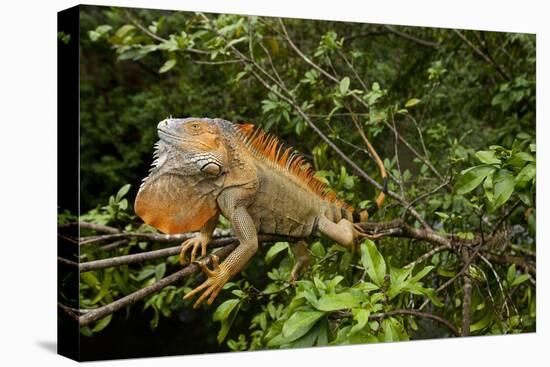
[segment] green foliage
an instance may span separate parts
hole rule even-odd
[[[390,174],[388,189],[403,196],[437,233],[468,241],[473,246],[502,229],[520,234],[497,242],[467,269],[473,281],[470,332],[475,336],[535,331],[536,299],[533,270],[536,250],[535,39],[533,35],[490,32],[461,31],[495,62],[487,63],[451,30],[407,27],[393,27],[418,39],[437,43],[437,48],[421,45],[377,25],[285,19],[284,24],[296,47],[307,57],[307,61],[289,44],[277,19],[246,16],[86,7],[81,16],[81,178],[82,220],[140,232],[156,232],[133,216],[132,202],[141,179],[147,174],[158,121],[170,115],[220,117],[237,122],[253,122],[302,152],[317,171],[316,177],[336,191],[337,197],[362,210],[370,204],[376,192],[321,139],[306,120],[304,114],[359,167],[381,183],[352,117],[372,141]],[[201,311],[213,344],[232,351],[380,342],[450,336],[451,332],[439,323],[424,318],[391,312],[416,308],[443,317],[460,330],[462,323],[463,277],[459,275],[464,265],[461,253],[446,248],[420,260],[435,244],[387,235],[377,241],[364,240],[353,253],[325,238],[310,240],[311,262],[295,285],[287,283],[295,260],[286,241],[262,248],[243,272],[228,283],[213,305]],[[179,268],[176,256],[81,274],[81,304],[83,308],[97,308],[152,283]],[[126,312],[143,312],[153,330],[166,319],[178,323],[175,313],[192,306],[181,298],[197,281],[194,276],[152,295]],[[131,239],[127,244],[105,251],[99,246],[82,246],[81,257],[85,261],[161,248],[161,243]],[[379,222],[401,218],[417,230],[424,226],[397,200],[389,199],[372,220]],[[110,316],[80,330],[89,337],[109,326]],[[76,220],[76,214],[60,211],[58,221],[61,226]],[[236,51],[250,58],[246,61],[239,60]],[[449,280],[454,280],[445,289],[437,290]],[[84,235],[96,234],[86,229]]]
[[[536,161],[534,156],[535,148],[530,136],[523,134],[524,141],[515,141],[510,150],[498,145],[491,146],[486,150],[476,152],[475,157],[483,164],[471,167],[463,171],[455,187],[457,195],[463,195],[469,193],[478,187],[483,183],[483,194],[489,211],[495,211],[509,200],[514,193],[527,205],[533,205],[532,194],[535,190]]]

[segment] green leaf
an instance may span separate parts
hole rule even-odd
[[[353,318],[357,323],[354,325],[350,331],[350,334],[353,334],[363,329],[366,325],[371,312],[369,310],[362,308],[358,308],[360,309],[354,309],[352,310]]]
[[[338,285],[343,279],[344,281],[344,277],[340,275],[338,275],[326,282],[328,292],[335,292],[337,284]]]
[[[335,293],[327,294],[323,295],[318,301],[316,308],[322,311],[328,312],[337,310],[354,308],[359,306],[360,302],[364,300],[364,297],[359,296],[359,294],[353,294],[350,292],[343,292],[345,293],[333,294]]]
[[[535,158],[530,154],[526,152],[518,152],[514,154],[505,162],[509,165],[519,168],[523,167],[527,162],[535,162]]]
[[[96,296],[91,302],[91,304],[95,304],[101,300],[109,293],[109,289],[112,281],[112,271],[108,270],[106,272],[105,270],[104,278],[101,284],[101,287],[99,292]]]
[[[510,171],[502,169],[497,172],[494,179],[494,198],[492,204],[493,205],[492,209],[494,210],[502,205],[509,199],[512,194],[514,190],[515,180],[513,175]]]
[[[397,319],[393,317],[391,317],[387,319],[390,323],[391,327],[393,336],[394,336],[394,340],[409,340],[409,337],[403,326],[402,322]]]
[[[118,202],[126,195],[131,187],[131,184],[126,184],[120,188],[116,195],[115,201]]]
[[[268,264],[272,263],[271,262],[276,256],[278,254],[282,251],[286,249],[288,249],[289,245],[288,242],[278,242],[271,246],[270,248],[266,254],[265,257],[265,262]]]
[[[523,167],[516,177],[515,180],[517,187],[522,188],[526,187],[529,182],[530,181],[534,179],[536,174],[536,166],[534,163],[530,163]]]
[[[508,269],[507,272],[507,278],[506,278],[509,285],[511,285],[515,278],[516,274],[516,266],[515,264],[511,264]]]
[[[168,71],[174,67],[176,65],[177,61],[176,59],[168,59],[159,70],[159,73],[164,73]]]
[[[483,163],[486,164],[499,164],[501,163],[500,159],[496,158],[495,151],[490,150],[488,151],[480,151],[476,152],[475,156]]]
[[[164,263],[159,263],[155,268],[155,277],[156,281],[159,281],[164,275],[166,271],[166,264]]]
[[[79,330],[82,335],[89,337],[93,336],[93,332],[91,330],[88,326],[84,326],[86,327],[81,327]]]
[[[109,25],[100,25],[94,30],[90,30],[88,33],[90,40],[93,42],[97,41],[100,38],[105,34],[111,30],[113,28]]]
[[[120,27],[115,34],[116,36],[120,38],[124,38],[128,33],[134,29],[136,27],[130,24],[127,24]]]
[[[325,256],[326,251],[322,244],[318,241],[317,241],[310,247],[311,252],[314,256],[321,257]]]
[[[427,266],[425,267],[411,278],[411,282],[417,282],[423,278],[435,268],[435,266]]]
[[[98,332],[104,329],[110,322],[112,320],[113,314],[110,314],[105,317],[100,319],[92,329],[92,332]]]
[[[213,320],[216,321],[221,321],[226,320],[229,316],[231,312],[239,302],[241,300],[237,299],[229,299],[221,304],[216,310],[213,315]]]
[[[474,324],[470,325],[470,332],[474,332],[485,328],[491,323],[492,319],[492,314],[491,312],[487,312],[485,316],[480,320]]]
[[[80,276],[81,280],[89,286],[93,288],[99,287],[100,283],[96,276],[91,272],[84,272],[80,274]]]
[[[229,42],[228,43],[225,47],[227,49],[234,45],[247,40],[248,38],[248,36],[244,36],[237,39],[234,39]]]
[[[221,327],[219,332],[217,336],[217,340],[220,345],[226,337],[233,323],[240,308],[240,303],[238,303],[236,307],[234,306],[232,307],[230,312],[227,318],[222,321],[221,322]]]
[[[315,285],[315,287],[319,290],[326,290],[327,287],[323,281],[316,276],[313,277],[313,281]]]
[[[349,77],[344,77],[341,81],[339,85],[339,89],[341,94],[344,95],[348,92],[350,83],[350,81]]]
[[[519,191],[521,192],[517,192],[518,196],[523,203],[529,206],[532,206],[532,192],[531,192]]]
[[[155,274],[156,270],[154,266],[150,265],[152,266],[147,266],[142,269],[138,274],[136,278],[139,281],[146,279]]]
[[[409,99],[405,104],[405,108],[408,108],[416,105],[421,102],[421,100],[416,98],[411,98],[413,99]]]
[[[63,43],[67,44],[70,42],[71,36],[70,34],[66,34],[63,32],[58,32],[58,39],[62,41]],[[96,33],[95,31],[89,31],[88,33],[90,37],[91,40],[93,41],[91,33],[95,32]]]
[[[401,269],[397,268],[390,268],[390,286],[387,293],[390,300],[396,296],[407,286],[409,282],[407,280],[412,272],[412,268],[405,268]]]
[[[382,321],[383,340],[380,340],[386,342],[398,341],[399,339],[397,330],[395,330],[394,325],[394,323],[390,320],[393,318],[389,317],[391,318],[387,318]]]
[[[299,338],[307,333],[313,326],[325,313],[318,311],[297,311],[287,320],[285,322],[282,329],[282,335],[288,342],[293,341]]]
[[[436,295],[435,290],[431,288],[422,288],[422,293],[427,296],[430,300],[435,306],[440,307],[444,306],[444,304],[440,301]]]
[[[352,287],[358,289],[359,289],[365,292],[369,292],[374,290],[378,290],[379,288],[380,287],[374,284],[375,283],[367,282],[362,282]]]
[[[365,240],[361,245],[361,262],[367,273],[374,283],[380,286],[384,283],[384,279],[386,272],[386,265],[384,260],[382,256],[376,247],[373,241],[369,240]]]
[[[476,166],[462,172],[462,175],[455,186],[456,192],[459,195],[463,195],[473,190],[482,183],[485,178],[490,175],[495,171],[495,168],[491,166]]]
[[[511,284],[512,286],[516,286],[528,280],[531,276],[528,274],[523,274],[516,278],[515,278]]]

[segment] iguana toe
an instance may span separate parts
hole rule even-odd
[[[187,264],[186,254],[189,249],[192,248],[191,255],[190,263],[193,263],[196,259],[197,248],[201,247],[201,256],[206,256],[206,251],[207,243],[199,237],[194,237],[187,240],[182,243],[182,247],[180,252],[179,259],[180,264],[183,265]]]
[[[202,271],[207,275],[208,279],[200,285],[188,293],[182,298],[189,299],[199,292],[204,291],[194,304],[192,308],[196,308],[208,297],[207,303],[212,305],[212,303],[230,277],[228,272],[223,265],[220,265],[218,256],[214,255],[212,256],[213,270],[209,269],[203,261],[198,263]]]

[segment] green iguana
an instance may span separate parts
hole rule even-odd
[[[315,178],[315,173],[292,148],[283,148],[278,139],[249,124],[236,124],[220,119],[194,118],[177,119],[169,118],[160,122],[157,127],[160,139],[156,144],[155,159],[149,176],[144,179],[135,201],[135,212],[147,223],[166,233],[177,233],[201,230],[199,234],[183,243],[180,258],[182,265],[186,262],[186,252],[192,248],[190,261],[194,263],[199,246],[204,257],[220,213],[229,220],[240,243],[221,264],[216,256],[212,256],[213,270],[208,269],[204,262],[198,262],[208,279],[184,296],[185,300],[204,290],[193,306],[197,307],[206,299],[211,304],[227,281],[241,271],[258,249],[257,233],[284,235],[300,239],[291,247],[298,260],[291,273],[291,281],[295,280],[310,257],[304,239],[318,232],[352,250],[356,239],[367,236],[356,223],[364,221],[381,206],[387,193],[386,174],[382,162],[370,144],[368,148],[378,164],[384,183],[384,188],[370,210],[359,212],[337,198],[327,186]]]

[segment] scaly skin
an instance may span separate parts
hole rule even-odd
[[[367,213],[359,213],[324,192],[325,188],[312,177],[313,173],[303,169],[301,160],[289,155],[290,150],[283,154],[276,141],[259,133],[259,137],[251,133],[248,125],[236,125],[220,119],[189,118],[185,119],[168,119],[160,122],[158,126],[160,140],[155,153],[158,157],[149,176],[145,179],[136,197],[135,208],[137,214],[147,223],[166,233],[174,233],[200,230],[199,235],[182,243],[180,263],[185,265],[187,252],[191,250],[191,262],[195,261],[198,249],[205,255],[220,213],[231,222],[239,244],[220,265],[218,257],[213,256],[213,269],[208,269],[203,262],[198,263],[207,277],[206,281],[185,295],[186,300],[202,292],[194,304],[197,308],[205,299],[210,305],[217,296],[226,282],[242,270],[256,252],[258,247],[257,233],[284,235],[301,239],[309,237],[317,231],[352,250],[356,239],[367,236],[352,221],[367,218]],[[308,252],[304,240],[292,246],[297,259],[290,281],[295,281],[300,271],[308,262]],[[381,205],[383,198],[378,197],[377,204]]]

